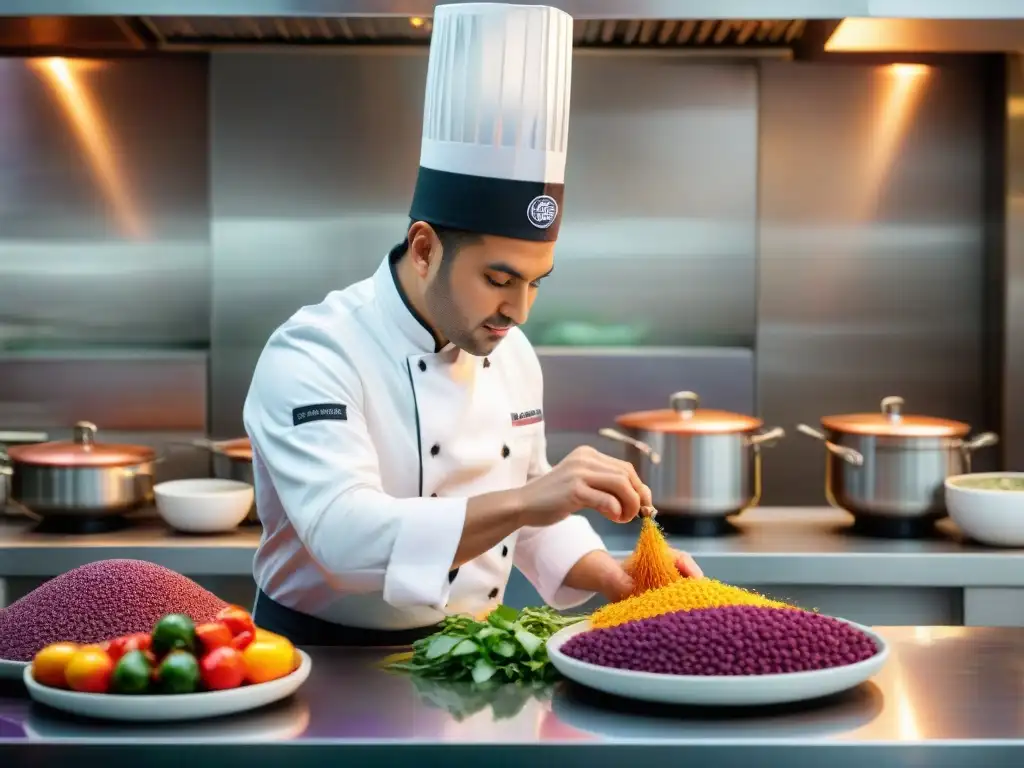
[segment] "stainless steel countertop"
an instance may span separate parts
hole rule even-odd
[[[405,764],[426,760],[488,758],[506,766],[516,754],[536,765],[622,765],[624,759],[668,759],[670,765],[699,757],[709,765],[767,764],[820,766],[949,765],[1019,765],[1024,755],[1024,629],[941,627],[880,628],[892,648],[889,662],[873,680],[843,695],[796,706],[742,710],[693,709],[645,705],[601,695],[563,682],[532,694],[507,686],[488,693],[473,693],[469,686],[424,683],[374,668],[380,652],[309,648],[314,663],[311,678],[291,700],[262,711],[206,722],[171,725],[126,725],[74,719],[32,704],[19,686],[9,683],[0,686],[0,765],[34,758],[41,764],[82,754],[82,745],[109,746],[106,757],[155,758],[173,740],[176,764],[193,753],[211,758],[214,748],[261,747],[233,753],[249,766],[272,757],[301,762],[315,753],[350,766],[389,758]]]
[[[670,537],[673,546],[693,553],[707,574],[739,584],[751,584],[964,587],[1024,587],[1024,549],[994,549],[966,542],[949,519],[940,522],[937,535],[928,540],[890,540],[855,537],[846,532],[853,520],[847,513],[830,508],[766,508],[751,509],[735,518],[739,535],[713,539]],[[175,533],[146,514],[140,514],[137,525],[118,533],[83,535],[45,535],[33,533],[31,521],[0,517],[0,577],[50,577],[97,559],[136,557],[155,562],[187,575],[251,575],[252,557],[260,537],[260,528],[244,527],[227,534],[200,536]],[[633,549],[638,529],[635,524],[620,526],[589,514],[612,552],[623,557]]]

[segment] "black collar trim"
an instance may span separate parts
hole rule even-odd
[[[408,242],[404,241],[391,249],[388,258],[391,275],[396,289],[404,305],[409,312],[425,330],[429,333],[435,344],[435,353],[440,352],[444,346],[439,341],[436,334],[419,312],[413,307],[400,282],[397,272],[397,266],[398,262],[408,249]]]

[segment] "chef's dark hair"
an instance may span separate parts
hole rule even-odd
[[[430,222],[426,222],[431,226],[441,243],[444,254],[440,267],[442,271],[450,267],[453,259],[462,246],[477,242],[481,237],[478,233],[436,225]],[[400,259],[408,252],[409,243],[408,235],[396,253],[396,260]],[[411,219],[406,231],[414,224],[416,220]]]

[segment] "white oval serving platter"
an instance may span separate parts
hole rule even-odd
[[[308,654],[300,649],[301,665],[289,675],[268,682],[220,691],[207,691],[188,694],[134,695],[77,692],[42,685],[33,679],[30,666],[23,671],[23,679],[31,698],[37,702],[71,714],[108,720],[129,721],[166,721],[197,720],[248,711],[282,700],[293,694],[309,678],[312,662]]]
[[[884,639],[869,629],[853,622],[845,622],[871,637],[879,649],[877,654],[861,662],[823,670],[771,675],[729,676],[683,676],[615,669],[592,664],[569,657],[561,651],[561,646],[572,637],[591,628],[588,620],[562,629],[547,640],[548,655],[555,668],[566,678],[578,684],[616,696],[644,701],[670,704],[708,706],[757,706],[792,703],[828,696],[856,687],[878,673],[888,658],[889,648]]]

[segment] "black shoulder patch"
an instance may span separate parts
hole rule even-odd
[[[347,406],[343,404],[329,404],[316,404],[294,408],[292,412],[294,426],[309,422],[323,420],[338,420],[342,421],[347,420]]]

